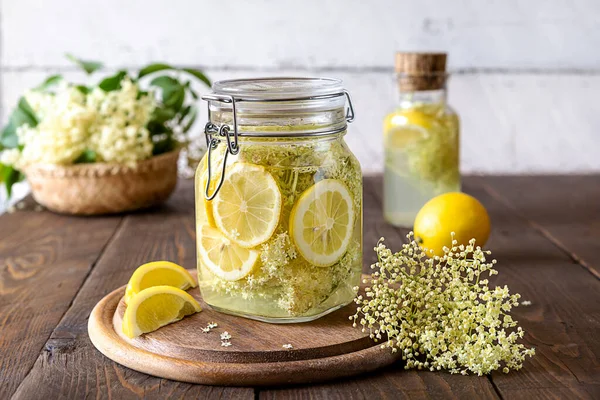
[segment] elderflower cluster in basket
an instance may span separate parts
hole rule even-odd
[[[199,98],[193,83],[202,83],[210,87],[211,83],[201,70],[190,68],[179,68],[163,63],[154,63],[141,68],[135,75],[132,71],[120,70],[113,75],[107,76],[91,86],[67,81],[60,75],[52,75],[41,84],[25,93],[19,100],[9,117],[7,123],[0,131],[0,184],[4,184],[9,199],[14,184],[24,179],[29,166],[37,164],[63,165],[90,163],[124,164],[134,169],[141,161],[170,152],[183,150],[188,162],[182,165],[184,171],[189,172],[191,166],[195,167],[203,153],[204,148],[199,146],[189,133],[195,123],[198,113],[196,103]],[[89,75],[102,69],[102,63],[95,61],[86,61],[67,55],[68,59],[76,64]]]
[[[421,248],[410,232],[407,236],[409,242],[403,245],[401,251],[395,254],[383,244],[383,237],[374,249],[379,261],[371,267],[378,270],[363,282],[367,285],[364,296],[360,295],[354,300],[358,306],[356,315],[350,317],[355,326],[360,325],[364,332],[369,332],[372,339],[383,342],[382,347],[389,347],[394,352],[400,351],[408,369],[413,368],[435,370],[447,369],[452,373],[466,374],[470,372],[480,375],[502,368],[503,372],[520,369],[526,356],[533,356],[535,350],[517,342],[525,333],[510,316],[511,308],[519,305],[520,294],[510,294],[507,286],[489,288],[488,277],[498,273],[493,267],[497,260],[487,260],[491,252],[482,250],[472,239],[467,246],[460,245],[453,239],[451,248],[444,247],[444,256],[428,256],[425,249]]]
[[[55,93],[29,91],[25,94],[25,98],[40,121],[35,127],[25,124],[17,128],[18,139],[22,149],[14,148],[3,153],[2,162],[20,169],[32,164],[41,163],[65,165],[72,164],[87,150],[95,153],[96,161],[132,165],[137,161],[147,159],[152,155],[153,145],[147,125],[151,118],[156,102],[153,96],[141,92],[140,88],[129,79],[123,79],[120,89],[108,92],[96,87],[87,95],[83,93],[74,85],[61,84]]]

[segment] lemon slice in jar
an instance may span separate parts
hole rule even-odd
[[[315,265],[324,267],[335,264],[345,253],[352,237],[354,220],[354,214],[352,198],[347,188],[341,181],[333,179],[324,179],[303,192],[292,209],[290,219],[290,227],[291,237],[301,255],[309,262]]]
[[[199,182],[200,186],[197,190],[197,196],[199,196],[199,201],[202,203],[206,220],[211,227],[216,227],[213,210],[213,204],[211,200],[207,200],[205,195],[206,191],[206,186],[208,178],[207,157],[206,155],[201,162],[201,165],[199,173]],[[222,163],[221,161],[216,167],[212,168],[212,175],[210,183],[209,194],[213,194],[221,175],[220,170]],[[215,171],[216,168],[218,172]]]
[[[205,196],[206,187],[208,176],[208,171],[204,170],[201,177],[201,186],[199,195],[201,196],[201,200],[203,204],[207,222],[211,227],[216,227],[213,209],[213,204],[212,200],[207,200]],[[220,177],[220,173],[219,176],[213,177],[211,179],[209,190],[209,194],[213,193],[217,185],[218,180]]]
[[[254,268],[257,263],[260,253],[256,250],[248,249],[237,245],[231,241],[218,230],[207,225],[202,225],[199,231],[200,239],[198,245],[198,251],[201,258],[201,262],[215,275],[220,278],[229,281],[235,281],[243,278],[249,274]]]
[[[128,305],[135,294],[150,287],[165,285],[171,286],[185,290],[191,287],[197,286],[191,274],[184,268],[174,263],[167,261],[155,261],[143,265],[137,268],[131,277],[126,288],[125,301]]]
[[[233,166],[228,166],[224,182],[213,202],[213,212],[216,225],[225,236],[237,245],[247,248],[258,246],[268,240],[274,232],[279,222],[282,201],[280,192],[276,182],[269,172],[262,166],[246,163],[235,163]]]
[[[154,331],[161,327],[180,320],[184,317],[202,311],[199,303],[190,295],[181,289],[170,286],[154,286],[143,290],[133,296],[130,300],[123,317],[122,326],[122,331],[127,337],[132,338],[139,336],[142,334]]]

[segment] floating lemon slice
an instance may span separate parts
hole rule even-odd
[[[229,167],[222,187],[213,201],[213,212],[216,225],[223,234],[234,243],[246,248],[254,247],[268,240],[274,232],[279,220],[281,208],[281,195],[276,182],[269,172],[261,166],[247,163],[236,163]]]
[[[403,149],[408,145],[429,137],[429,132],[425,129],[419,126],[411,125],[406,126],[399,126],[391,128],[385,135],[385,146],[392,149]]]
[[[164,285],[171,286],[185,290],[191,287],[197,286],[191,274],[184,268],[174,263],[167,261],[155,261],[143,265],[137,268],[130,279],[126,289],[125,300],[128,305],[130,300],[134,295],[147,288],[151,287]]]
[[[207,225],[203,225],[200,229],[199,233],[200,237],[198,248],[202,263],[214,274],[220,278],[229,281],[233,281],[241,279],[248,275],[254,268],[259,257],[259,252],[255,250],[244,248],[232,242],[218,230]]]
[[[320,266],[329,266],[337,262],[347,250],[353,232],[354,214],[352,198],[347,188],[341,181],[333,179],[323,179],[302,193],[291,211],[290,222],[291,237],[302,256],[311,263]]]
[[[165,325],[178,321],[186,316],[202,311],[199,303],[190,295],[186,292],[178,288],[170,286],[155,286],[142,290],[131,298],[124,314],[122,325],[122,331],[127,337],[132,338],[139,336],[144,333],[152,332]]]
[[[394,149],[401,149],[414,142],[429,138],[429,130],[431,130],[436,118],[418,110],[410,109],[398,111],[387,116],[384,122],[384,132],[385,146]]]

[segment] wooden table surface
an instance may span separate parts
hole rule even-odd
[[[467,177],[464,182],[464,190],[480,199],[490,212],[494,229],[488,246],[499,261],[496,284],[506,284],[533,304],[517,308],[513,314],[526,331],[525,342],[536,348],[537,356],[527,360],[522,370],[507,375],[497,372],[485,377],[452,375],[442,372],[406,371],[399,365],[348,380],[314,385],[274,388],[213,387],[187,384],[152,377],[120,366],[106,358],[93,347],[87,335],[87,319],[94,305],[107,293],[124,284],[137,266],[151,260],[168,259],[190,268],[196,263],[193,197],[191,182],[182,182],[168,204],[155,210],[126,215],[97,218],[72,217],[34,211],[30,199],[26,209],[0,216],[0,399],[109,398],[232,398],[236,399],[307,398],[373,399],[428,398],[600,398],[600,176],[567,176],[561,177]],[[365,182],[364,234],[364,270],[374,261],[373,247],[379,237],[385,236],[389,245],[398,247],[405,233],[384,223],[381,213],[381,177],[366,177]]]

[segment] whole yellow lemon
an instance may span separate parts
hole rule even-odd
[[[428,201],[417,214],[414,225],[414,236],[421,246],[433,250],[435,255],[443,255],[443,246],[451,247],[451,232],[455,233],[454,239],[458,241],[458,245],[462,244],[467,245],[470,239],[475,238],[477,246],[483,246],[489,237],[491,226],[489,216],[484,206],[475,198],[467,194],[456,192],[450,192],[438,196]]]

